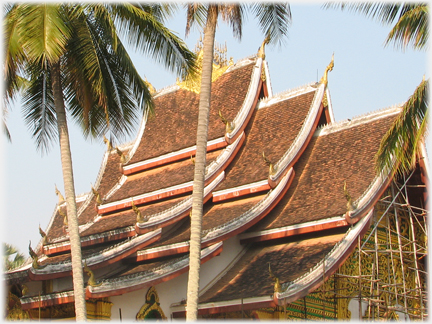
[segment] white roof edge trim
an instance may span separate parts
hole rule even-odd
[[[126,240],[107,248],[107,249],[97,252],[85,258],[84,258],[88,266],[94,265],[102,262],[105,260],[110,259],[120,254],[126,250],[133,248],[137,244],[139,244],[151,239],[161,233],[162,229],[157,229],[157,230],[132,238]],[[32,272],[36,274],[45,274],[61,272],[70,270],[72,267],[71,260],[61,262],[52,264],[48,264],[44,267],[39,269],[31,269]]]
[[[330,123],[334,123],[335,121],[334,113],[332,103],[331,97],[329,89],[329,87],[327,87],[325,92],[327,97],[328,106],[328,110],[330,119]]]
[[[402,107],[398,106],[393,107],[387,108],[370,113],[365,114],[357,117],[355,117],[351,120],[345,120],[325,125],[317,129],[313,136],[322,136],[347,129],[376,120],[400,113]]]
[[[245,233],[239,235],[240,239],[244,239],[258,237],[266,235],[273,234],[286,231],[288,230],[306,228],[310,226],[325,224],[340,221],[342,220],[345,221],[345,218],[342,216],[337,216],[328,218],[325,219],[312,221],[298,224],[281,227],[273,229],[264,230],[260,231]]]
[[[317,90],[317,88],[312,88],[309,84],[304,86],[290,90],[279,93],[271,97],[261,99],[258,104],[257,110],[258,109],[262,109],[273,105],[279,102],[280,102],[291,99],[298,96]]]
[[[129,287],[135,285],[143,284],[157,279],[162,278],[179,270],[189,266],[189,257],[188,255],[178,259],[161,265],[160,267],[154,268],[150,271],[140,272],[127,276],[120,277],[112,279],[106,279],[102,280],[102,285],[95,287],[90,287],[90,292],[97,293],[102,292],[106,292],[110,291]],[[200,255],[201,259],[204,258],[214,252],[222,246],[224,242],[219,242],[201,250],[201,254]]]
[[[110,189],[103,199],[107,200],[108,199],[116,192],[121,188],[126,181],[127,180],[127,176],[126,175],[122,175],[118,182]]]
[[[198,304],[198,309],[204,309],[229,306],[240,305],[243,303],[243,305],[248,304],[253,304],[261,302],[270,302],[274,300],[269,296],[261,296],[259,297],[252,297],[241,299],[237,299],[225,301],[217,302],[213,302]],[[176,306],[171,306],[170,308],[172,312],[177,312],[182,311],[186,308],[185,307],[184,305],[174,305]]]
[[[276,187],[268,192],[258,203],[253,206],[248,210],[239,216],[225,223],[207,230],[202,231],[202,242],[206,242],[213,239],[217,237],[231,232],[239,228],[246,223],[252,220],[258,215],[262,213],[280,194],[283,190],[293,174],[293,168],[291,168],[287,173],[281,180]]]
[[[205,168],[205,179],[208,179],[216,173],[220,168],[231,156],[233,152],[237,147],[240,143],[241,139],[245,137],[245,133],[243,131],[240,136],[231,144],[225,147],[223,151],[219,154],[217,158]]]
[[[230,65],[226,71],[223,73],[225,74],[242,67],[250,64],[254,62],[257,58],[257,56],[255,55],[251,55],[238,60],[237,61],[237,62],[232,65]]]
[[[74,296],[74,293],[72,289],[71,291],[57,292],[44,295],[28,297],[22,297],[20,298],[21,304],[27,304],[33,302],[45,301],[54,299],[55,298],[59,298],[70,297]]]
[[[147,255],[145,254],[160,252],[168,250],[175,248],[178,248],[185,247],[189,246],[189,241],[187,241],[185,242],[175,243],[173,244],[162,246],[152,248],[144,250],[141,250],[137,251],[137,256],[138,256]]]
[[[136,196],[134,196],[120,200],[105,204],[102,204],[98,206],[98,210],[118,205],[120,204],[129,202],[144,198],[149,197],[169,191],[173,190],[180,189],[193,185],[193,181],[190,181],[185,183],[166,188],[143,194]]]
[[[325,89],[325,84],[320,84],[316,91],[307,115],[301,128],[296,137],[289,148],[278,162],[275,163],[276,172],[274,175],[270,175],[269,178],[274,181],[280,177],[285,170],[288,165],[299,152],[306,140],[314,125],[315,119],[320,117],[317,116],[324,93]]]
[[[263,180],[256,182],[252,183],[236,187],[234,187],[226,189],[213,192],[213,197],[215,197],[230,193],[241,190],[246,189],[251,189],[255,187],[264,185],[268,184],[268,180],[266,179],[267,180]]]
[[[136,138],[131,149],[128,154],[127,159],[124,163],[128,163],[132,158],[138,148],[145,130],[145,128],[149,113],[148,108],[144,113],[142,118],[139,130]]]
[[[317,280],[321,280],[323,273],[323,262],[325,270],[334,266],[351,245],[355,239],[368,223],[372,216],[375,209],[371,208],[367,215],[357,222],[353,227],[349,228],[347,232],[341,241],[337,242],[330,252],[308,272],[294,280],[293,282],[283,283],[282,286],[283,291],[279,293],[275,293],[275,296],[280,300],[299,292]]]
[[[196,150],[196,145],[189,147],[173,152],[172,152],[142,161],[131,164],[123,167],[124,170],[127,170],[154,162],[161,160],[179,155],[185,153]],[[216,144],[221,143],[225,141],[224,137],[221,137],[207,142],[207,147]]]
[[[264,60],[263,65],[264,63],[264,67],[266,78],[266,84],[268,93],[268,97],[271,98],[273,95],[273,91],[271,83],[270,74],[269,69],[268,62]]]
[[[241,107],[239,111],[233,120],[234,125],[234,129],[230,133],[226,133],[225,136],[229,138],[233,138],[239,131],[249,113],[250,109],[256,109],[253,107],[253,103],[256,96],[261,76],[262,62],[263,62],[262,58],[258,58],[253,69],[251,79],[246,96]]]
[[[148,216],[149,217],[148,221],[141,223],[135,223],[140,228],[144,228],[160,224],[165,222],[175,217],[184,212],[192,206],[192,194],[191,196],[183,200],[179,203],[175,205],[170,208],[155,214]],[[204,196],[208,195],[225,177],[225,173],[224,171],[204,188]]]

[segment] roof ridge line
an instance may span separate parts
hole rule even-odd
[[[312,82],[307,84],[286,90],[283,91],[275,94],[272,95],[274,96],[264,98],[259,101],[258,105],[258,109],[261,109],[269,106],[280,101],[285,100],[304,94],[304,93],[312,91],[317,90],[318,86],[317,88],[312,87],[317,83]]]
[[[402,105],[393,105],[388,107],[382,108],[371,112],[367,112],[363,114],[355,116],[351,119],[347,119],[324,125],[317,127],[314,136],[321,136],[340,131],[353,127],[357,126],[361,124],[369,122],[373,120],[383,118],[400,112]]]

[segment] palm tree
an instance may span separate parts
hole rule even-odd
[[[18,249],[11,245],[7,243],[3,243],[3,250],[4,256],[3,254],[4,262],[4,267],[5,271],[11,270],[20,266],[24,263],[25,259],[25,258],[23,254],[18,252]],[[11,261],[10,257],[14,255],[15,253],[15,257]]]
[[[150,93],[145,83],[139,75],[118,36],[115,21],[120,28],[128,31],[128,39],[131,44],[175,72],[185,73],[193,69],[194,57],[182,41],[161,24],[164,16],[169,13],[170,7],[158,5],[113,4],[20,4],[6,5],[5,16],[5,98],[10,100],[19,88],[19,81],[22,76],[28,77],[28,84],[23,93],[25,120],[35,138],[38,149],[48,150],[48,145],[58,136],[60,147],[71,251],[76,320],[81,321],[86,319],[83,272],[69,139],[66,115],[66,107],[74,119],[81,123],[85,135],[98,136],[107,132],[115,139],[130,133],[131,123],[145,111],[153,108]]]
[[[396,174],[402,175],[414,169],[417,158],[420,154],[421,144],[424,140],[427,127],[428,103],[427,99],[428,93],[428,80],[423,79],[412,95],[403,106],[401,112],[381,141],[380,147],[375,157],[377,172],[388,171],[392,176]],[[383,24],[394,24],[386,40],[386,45],[392,43],[397,47],[404,49],[410,45],[417,50],[426,50],[428,39],[428,5],[424,3],[351,3],[347,4],[326,4],[325,8],[338,7],[342,10],[347,9],[362,13],[369,17],[378,19]]]
[[[203,52],[202,71],[196,147],[196,152],[192,199],[190,258],[187,297],[187,320],[197,320],[199,281],[201,238],[201,232],[203,209],[203,197],[208,127],[211,96],[211,84],[215,34],[218,17],[231,25],[235,37],[241,40],[243,15],[244,10],[250,8],[259,20],[260,25],[268,40],[273,43],[280,43],[283,36],[287,35],[288,29],[291,19],[290,8],[288,4],[266,4],[262,3],[252,4],[187,4],[187,17],[186,36],[192,25],[196,22],[204,29]]]

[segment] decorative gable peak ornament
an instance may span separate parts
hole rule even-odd
[[[324,74],[320,81],[320,83],[325,85],[325,87],[327,87],[328,79],[328,72],[333,70],[334,64],[334,54],[333,52],[331,62],[329,64],[326,68],[324,72]]]
[[[264,61],[265,57],[265,45],[269,43],[270,39],[270,38],[269,34],[264,40],[261,45],[259,49],[257,54],[258,58],[262,58]]]
[[[194,51],[197,55],[196,64],[197,69],[197,73],[193,76],[187,75],[185,79],[181,81],[177,78],[176,84],[182,89],[190,91],[199,94],[200,92],[202,71],[203,49],[202,36],[201,35],[198,43],[195,47]],[[227,51],[226,42],[224,46],[222,46],[215,42],[214,51],[213,65],[212,78],[212,83],[216,80],[227,70],[229,66],[234,65],[232,56],[228,63],[226,56]]]

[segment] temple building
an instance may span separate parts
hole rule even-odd
[[[414,171],[398,179],[375,171],[374,158],[382,138],[402,108],[392,107],[335,123],[328,84],[334,64],[332,60],[319,81],[274,95],[263,45],[257,54],[235,62],[226,59],[226,50],[219,49],[214,66],[206,166],[198,316],[202,319],[311,319],[375,319],[424,320],[428,318],[427,269],[427,241],[428,165],[425,147]],[[159,91],[153,90],[155,114],[143,117],[136,139],[130,143],[115,147],[109,143],[94,185],[88,193],[77,198],[78,217],[86,284],[85,291],[88,319],[105,320],[183,319],[186,315],[192,185],[199,97],[199,81],[186,79]],[[7,318],[73,319],[75,315],[70,250],[65,203],[61,197],[38,246],[31,250],[32,257],[24,265],[5,274],[7,290]]]

